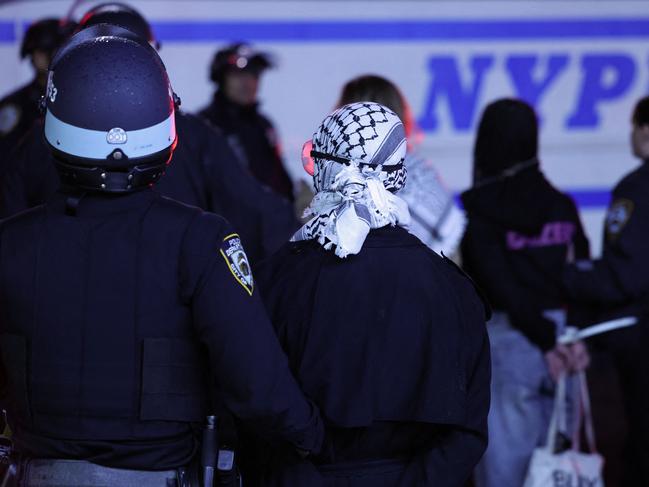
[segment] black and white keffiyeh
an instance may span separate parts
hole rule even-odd
[[[315,162],[313,175],[316,195],[303,215],[312,217],[290,240],[295,241],[315,239],[326,249],[334,248],[337,256],[342,258],[360,251],[370,229],[391,225],[408,226],[410,219],[407,203],[393,193],[404,187],[406,176],[404,161],[406,150],[406,140],[403,124],[396,114],[380,104],[369,102],[361,102],[343,106],[325,118],[313,136],[311,154]]]
[[[408,172],[408,184],[400,193],[400,197],[407,202],[411,216],[409,231],[435,252],[450,255],[456,252],[465,230],[466,218],[454,200],[452,193],[447,190],[435,168],[429,160],[416,151],[411,151],[406,155],[405,162]]]

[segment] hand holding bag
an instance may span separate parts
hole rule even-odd
[[[572,448],[557,453],[557,433],[566,422],[566,378],[563,374],[559,379],[555,396],[554,408],[548,432],[546,446],[535,449],[533,453],[526,478],[523,487],[604,487],[602,474],[603,464],[603,458],[596,452],[594,432],[587,384],[584,372],[578,372],[576,376],[576,385],[579,389],[576,404],[577,414],[572,439]],[[589,453],[580,453],[580,435],[583,424]]]

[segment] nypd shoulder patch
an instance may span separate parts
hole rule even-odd
[[[241,240],[238,234],[234,233],[225,237],[222,242],[219,250],[236,281],[252,296],[254,288],[254,282],[250,264],[242,245]]]
[[[609,237],[615,237],[620,233],[631,217],[634,207],[633,202],[627,199],[616,199],[611,205],[606,216],[606,232]]]

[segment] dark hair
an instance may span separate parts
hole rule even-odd
[[[538,150],[538,121],[533,108],[521,100],[510,98],[504,98],[491,103],[485,108],[480,121],[474,148],[474,183],[486,177],[497,176],[516,164],[530,160],[536,157]]]
[[[394,111],[403,122],[407,138],[411,134],[413,127],[413,122],[409,107],[404,97],[396,85],[387,79],[377,75],[363,75],[348,81],[343,87],[337,106],[339,107],[351,103],[365,101],[370,101],[381,104]]]
[[[636,104],[633,112],[632,119],[632,123],[637,126],[649,125],[649,95],[640,99]]]

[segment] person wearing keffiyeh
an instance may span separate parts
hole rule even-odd
[[[406,151],[403,124],[392,111],[376,103],[362,102],[341,107],[322,121],[305,153],[313,160],[313,176],[317,193],[308,211],[310,219],[281,250],[256,269],[255,278],[291,368],[305,394],[317,404],[326,425],[326,442],[321,453],[302,460],[276,447],[260,446],[261,456],[244,475],[249,485],[330,487],[463,486],[486,446],[486,419],[489,406],[489,350],[485,326],[488,310],[469,280],[453,263],[437,254],[407,231],[408,211],[398,192],[407,182],[403,159]]]
[[[407,173],[404,164],[406,145],[404,126],[396,114],[384,106],[374,103],[365,102],[346,105],[335,111],[323,121],[311,142],[311,155],[315,163],[313,176],[316,195],[304,215],[313,217],[293,236],[292,241],[315,239],[327,249],[334,248],[336,255],[342,258],[359,252],[370,229],[391,225],[408,226],[410,219],[407,203],[393,193],[404,187]]]

